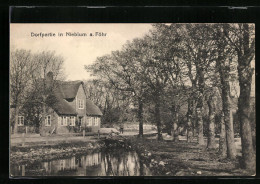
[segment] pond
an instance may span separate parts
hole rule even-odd
[[[103,149],[102,151],[80,155],[73,156],[69,158],[60,159],[48,161],[40,161],[32,163],[25,163],[22,165],[16,165],[14,164],[10,166],[12,176],[152,176],[149,170],[139,157],[135,151],[127,151],[121,148],[119,149]]]

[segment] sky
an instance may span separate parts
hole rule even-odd
[[[111,53],[111,51],[118,50],[125,44],[127,40],[131,40],[137,37],[141,37],[147,33],[152,28],[151,24],[79,24],[56,24],[10,24],[10,46],[11,48],[31,50],[33,53],[50,50],[51,51],[55,51],[57,55],[61,55],[64,59],[64,64],[66,79],[69,80],[86,80],[90,79],[90,73],[85,72],[84,65],[93,64],[96,58]],[[67,32],[87,33],[89,35],[84,37],[82,36],[75,37],[65,36],[66,31]],[[56,37],[36,37],[31,35],[42,33],[55,33]],[[90,37],[89,33],[94,33],[96,32],[101,32],[106,33],[106,36],[98,36]],[[63,33],[63,36],[58,36],[58,33]]]
[[[110,24],[106,23],[100,24],[59,24],[55,23],[49,24],[37,24],[10,24],[10,47],[13,48],[30,50],[34,53],[35,52],[48,51],[46,50],[55,51],[59,55],[61,55],[64,59],[64,64],[66,80],[87,80],[91,78],[90,74],[84,69],[84,65],[93,64],[96,58],[110,53],[115,50],[120,50],[123,44],[125,44],[127,40],[131,40],[137,37],[142,37],[152,28],[151,24]],[[98,36],[90,37],[89,35],[85,37],[75,37],[65,36],[66,32],[88,33],[86,34],[100,32],[106,33],[106,36]],[[32,33],[36,34],[43,33],[55,33],[57,37],[38,37],[32,36]],[[252,91],[251,89],[252,96],[255,96],[255,76],[254,74],[252,84]],[[57,36],[58,34],[63,32],[64,36]],[[254,67],[254,62],[251,63]]]

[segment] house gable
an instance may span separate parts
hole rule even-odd
[[[86,116],[86,104],[85,106],[86,100],[86,95],[85,91],[83,87],[83,86],[82,82],[78,89],[75,100],[75,106],[76,112],[77,112],[79,116]]]

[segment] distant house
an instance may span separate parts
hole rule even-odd
[[[48,100],[49,104],[47,113],[45,117],[45,126],[42,126],[40,133],[43,135],[47,133],[52,133],[54,132],[58,134],[62,133],[77,132],[81,131],[85,129],[92,132],[97,132],[100,128],[102,112],[100,110],[94,103],[86,98],[86,92],[84,88],[84,83],[81,81],[68,81],[70,82],[62,81],[53,81],[52,73],[48,73],[46,81],[54,84],[53,89],[53,94],[49,95]]]
[[[47,134],[61,134],[73,132],[80,132],[84,129],[91,132],[96,132],[100,129],[102,112],[100,110],[93,102],[86,98],[86,93],[83,81],[63,81],[53,80],[53,76],[51,72],[48,72],[46,79],[46,86],[50,86],[50,83],[53,84],[51,94],[48,95],[47,100],[47,105],[44,123],[40,129],[40,134],[43,136]],[[21,116],[19,126],[23,126],[25,120],[23,116]]]

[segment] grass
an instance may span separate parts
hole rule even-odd
[[[138,139],[136,135],[127,132],[117,138],[124,139],[125,142],[130,143],[140,155],[141,159],[151,171],[154,176],[227,176],[249,176],[253,174],[240,168],[240,164],[239,164],[241,148],[239,139],[235,139],[235,143],[238,151],[238,157],[234,160],[230,160],[219,157],[217,149],[207,149],[206,146],[199,146],[196,142],[188,143],[183,139],[176,143],[170,140],[166,140],[158,142],[155,138],[155,134],[144,135],[144,139]],[[69,149],[72,154],[74,152],[73,147],[79,148],[77,151],[85,151],[85,147],[91,142],[100,142],[96,140],[87,138],[69,138],[65,141],[61,139],[52,137],[49,141],[49,145],[43,145],[46,144],[43,140],[43,143],[33,141],[22,147],[18,144],[11,146],[11,153],[31,152],[31,148],[35,154],[35,160],[39,159],[42,156],[50,155],[52,148],[56,150],[58,155],[61,153],[67,154]],[[22,154],[16,154],[11,157],[15,160],[19,159]],[[45,153],[40,154],[38,149],[47,150],[47,154]],[[41,140],[45,138],[37,138]],[[30,155],[27,159],[31,159]]]
[[[10,150],[10,163],[13,164],[18,164],[30,162],[31,163],[38,161],[50,160],[64,158],[68,158],[74,155],[90,152],[101,149],[104,145],[105,144],[101,141],[97,141],[93,142],[75,142],[72,144],[71,142],[67,143],[62,143],[50,145],[36,145],[32,146],[32,145],[24,147],[18,146],[12,146]]]
[[[177,142],[167,141],[158,141],[154,139],[145,139],[141,140],[133,137],[130,141],[131,141],[138,151],[142,158],[150,168],[154,175],[163,176],[161,175],[176,176],[250,176],[251,174],[245,171],[239,167],[239,157],[234,160],[223,159],[219,157],[217,149],[207,149],[206,146],[200,146],[196,143],[188,143],[184,141]]]

